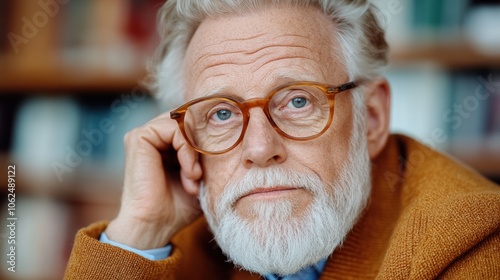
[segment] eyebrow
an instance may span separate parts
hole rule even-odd
[[[225,87],[221,87],[213,89],[212,89],[201,94],[200,97],[207,97],[219,95],[226,95],[228,91],[229,91],[227,86],[223,86]]]
[[[275,77],[273,78],[274,82],[273,85],[272,83],[274,89],[275,88],[284,84],[292,82],[300,82],[304,81],[317,82],[321,82],[323,81],[318,81],[318,77],[314,77],[308,74],[304,73],[296,74],[292,74],[284,72],[277,72]]]

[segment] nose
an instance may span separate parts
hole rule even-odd
[[[255,108],[250,110],[250,117],[243,141],[243,146],[242,163],[246,168],[250,168],[254,166],[265,167],[275,164],[281,163],[285,161],[287,155],[283,140],[284,140],[274,129],[261,108]]]

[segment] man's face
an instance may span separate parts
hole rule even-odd
[[[216,93],[235,95],[243,99],[258,98],[264,97],[274,88],[291,81],[314,81],[335,85],[348,82],[344,69],[334,55],[341,52],[332,39],[334,28],[331,23],[320,11],[313,8],[291,8],[281,7],[247,15],[204,20],[190,42],[185,63],[185,86],[188,100]],[[212,203],[219,197],[230,180],[241,178],[252,168],[258,167],[265,168],[276,164],[284,169],[317,174],[325,183],[335,179],[341,164],[346,158],[352,127],[352,110],[351,99],[345,93],[337,96],[333,122],[329,130],[320,137],[309,141],[296,141],[283,138],[274,130],[261,109],[257,108],[252,109],[249,124],[244,138],[241,144],[226,154],[202,157],[204,181],[209,188],[208,192]],[[264,200],[287,199],[293,201],[297,214],[307,207],[311,200],[311,194],[301,189],[286,191],[270,192],[247,196],[236,202],[235,208],[241,215],[250,218],[249,205]]]
[[[300,269],[305,262],[315,262],[329,254],[345,235],[363,206],[366,195],[362,195],[368,174],[366,146],[353,151],[351,141],[361,142],[353,138],[353,105],[349,93],[342,93],[336,97],[334,118],[330,128],[320,137],[307,141],[295,141],[280,136],[272,127],[261,108],[250,109],[250,120],[243,140],[236,148],[222,155],[201,156],[204,177],[201,201],[207,218],[221,248],[237,263],[248,269],[262,273],[272,272],[284,274]],[[237,16],[227,16],[203,21],[192,38],[187,53],[184,66],[184,76],[187,100],[214,94],[232,95],[244,100],[265,97],[273,89],[288,82],[301,81],[311,81],[334,85],[338,85],[349,82],[344,67],[339,61],[340,49],[333,39],[336,27],[316,8],[279,7]],[[314,247],[314,251],[326,250],[306,261],[305,251]],[[363,177],[350,173],[353,166],[362,166]],[[331,219],[322,234],[315,235],[325,219]],[[310,233],[303,242],[296,242],[300,237],[292,234],[297,232],[307,235],[306,226]],[[289,256],[297,261],[286,260],[282,263],[270,264],[272,260],[285,259]],[[234,249],[248,241],[250,246]],[[267,252],[261,257],[253,257],[260,252]],[[267,255],[270,261],[258,262]],[[361,165],[352,158],[361,158]],[[349,178],[361,178],[350,182]],[[260,269],[269,262],[269,267]],[[253,250],[253,244],[260,245]]]

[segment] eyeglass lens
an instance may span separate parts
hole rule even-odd
[[[200,149],[209,152],[218,152],[229,148],[237,142],[243,132],[245,118],[242,105],[222,98],[213,98],[191,105],[185,114],[184,125],[187,136],[194,145]],[[330,108],[328,98],[322,90],[314,86],[293,86],[274,93],[268,103],[269,115],[276,125],[284,134],[296,138],[305,138],[313,136],[321,132],[328,123],[330,115]]]

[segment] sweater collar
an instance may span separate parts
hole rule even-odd
[[[388,138],[388,143],[381,153],[372,163],[371,173],[372,179],[372,188],[369,202],[362,215],[345,240],[342,246],[331,255],[320,279],[331,279],[338,275],[352,276],[353,279],[368,275],[375,276],[377,271],[370,271],[380,266],[392,233],[402,208],[399,198],[401,194],[402,177],[404,177],[406,146],[399,136],[393,135]]]

